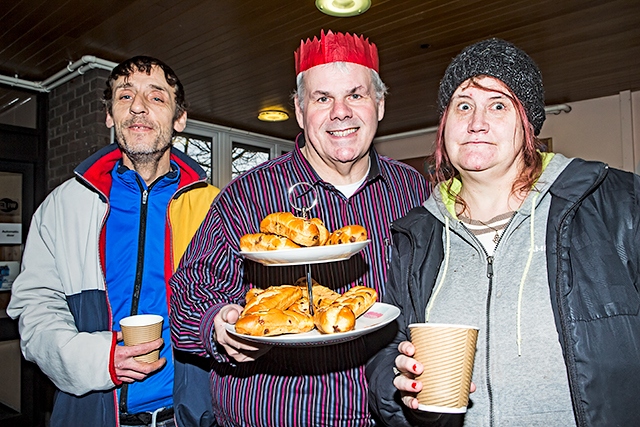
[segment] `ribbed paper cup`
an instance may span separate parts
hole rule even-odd
[[[420,410],[443,413],[466,413],[469,396],[469,391],[473,369],[478,331],[477,327],[462,325],[426,323],[410,324],[411,340],[416,350],[414,358],[422,363],[425,371],[416,379],[422,382],[422,390],[417,396]]]
[[[130,346],[149,342],[160,338],[162,333],[163,317],[159,315],[147,314],[143,314],[126,317],[120,320],[120,324],[123,335],[125,345]],[[159,349],[143,355],[134,357],[137,361],[149,363],[155,362],[159,357]]]

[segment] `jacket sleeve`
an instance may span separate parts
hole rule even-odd
[[[175,374],[174,378],[173,401],[176,425],[181,426],[189,426],[208,427],[217,425],[214,415],[209,381],[211,365],[210,358],[187,353],[173,348]],[[172,273],[174,272],[187,247],[206,215],[215,196],[219,193],[219,189],[211,185],[194,187],[170,204],[170,218],[172,233]]]
[[[206,216],[213,201],[219,192],[219,189],[209,184],[205,185],[204,184],[186,192],[170,204],[169,218],[172,231],[172,259],[173,261],[172,272],[174,272],[188,245]]]
[[[400,314],[396,320],[397,328],[396,336],[388,346],[380,351],[370,359],[366,367],[366,373],[369,386],[369,405],[372,411],[383,425],[396,427],[423,426],[443,426],[440,414],[411,410],[402,403],[400,393],[393,384],[395,376],[394,370],[396,357],[400,354],[398,350],[399,343],[410,340],[408,325],[418,320],[421,316],[416,316],[409,292],[409,276],[413,259],[412,246],[406,236],[401,233],[394,233],[394,243],[388,278],[385,288],[384,302],[400,307]]]
[[[34,214],[23,256],[21,272],[13,283],[11,300],[7,312],[13,318],[19,318],[22,351],[26,359],[36,363],[60,390],[76,395],[81,395],[94,390],[106,390],[114,388],[112,354],[116,343],[115,335],[102,318],[102,329],[96,327],[95,332],[79,332],[75,318],[71,311],[69,297],[80,303],[84,296],[79,282],[95,281],[90,292],[92,301],[82,300],[106,310],[104,287],[100,293],[98,282],[103,283],[97,251],[97,235],[94,240],[78,232],[88,225],[86,221],[100,221],[100,218],[88,218],[96,207],[86,203],[83,213],[85,224],[74,223],[59,204],[60,192],[55,190]],[[76,243],[82,241],[82,247],[69,248],[68,244],[73,238]],[[80,194],[74,194],[79,198],[68,198],[78,204],[83,203]],[[74,291],[72,283],[79,284]]]
[[[175,348],[202,356],[213,355],[220,363],[228,360],[224,353],[220,353],[213,338],[214,328],[214,318],[223,306],[234,303],[244,304],[243,261],[237,247],[239,238],[234,238],[235,234],[232,224],[236,221],[233,210],[220,203],[220,199],[215,200],[204,221],[189,244],[178,268],[170,281],[172,291],[170,317],[172,333],[172,342]]]
[[[366,367],[366,374],[369,386],[369,406],[383,424],[387,426],[395,426],[402,427],[411,425],[406,419],[402,408],[403,404],[400,400],[400,394],[393,384],[395,376],[394,370],[396,357],[400,354],[398,350],[398,344],[407,339],[403,327],[402,310],[396,322],[398,326],[396,334],[391,343],[380,351],[370,359]],[[397,276],[400,272],[397,263],[392,259],[389,278],[386,284],[384,302],[402,307],[402,303],[397,302]]]

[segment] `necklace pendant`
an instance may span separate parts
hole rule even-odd
[[[497,245],[499,240],[500,240],[500,235],[496,232],[493,238],[493,243]]]

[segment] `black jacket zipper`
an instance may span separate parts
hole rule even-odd
[[[143,275],[145,250],[146,230],[148,206],[148,194],[151,189],[151,185],[148,190],[144,188],[138,177],[136,176],[139,185],[142,192],[141,197],[140,219],[138,241],[138,252],[136,268],[136,273],[132,298],[132,302],[130,315],[134,315],[138,313],[138,309]]]

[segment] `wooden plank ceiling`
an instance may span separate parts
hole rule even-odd
[[[363,33],[378,45],[381,65],[381,77],[390,88],[385,117],[380,125],[378,135],[390,135],[429,127],[438,123],[435,102],[439,80],[450,60],[467,44],[492,36],[507,39],[527,51],[538,63],[544,75],[547,105],[619,94],[623,90],[640,90],[640,0],[483,0],[375,0],[365,15],[349,18],[337,18],[324,15],[315,8],[314,0],[99,0],[2,0],[0,6],[0,74],[36,82],[43,81],[84,55],[91,55],[116,63],[138,53],[158,57],[174,68],[184,83],[190,105],[190,117],[224,126],[290,139],[298,132],[290,95],[295,85],[293,54],[301,39],[318,35],[321,29]],[[267,107],[277,107],[289,111],[291,119],[282,123],[266,123],[256,120],[258,111]]]

